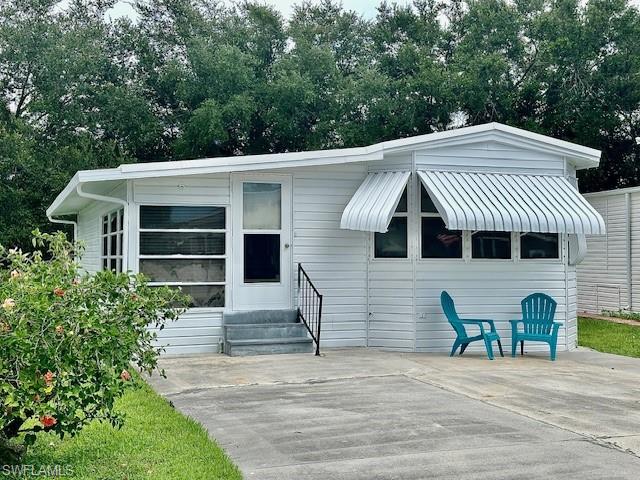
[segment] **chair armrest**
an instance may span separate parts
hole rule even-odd
[[[486,323],[489,325],[492,332],[496,332],[496,330],[494,320],[488,319],[464,319],[474,322]]]
[[[470,325],[474,325],[479,327],[481,334],[484,334],[484,327],[483,325],[484,321],[483,320],[475,319],[459,319],[462,324]]]
[[[522,319],[515,319],[513,320],[509,320],[509,322],[513,325],[517,325],[517,323],[524,323],[524,320]]]

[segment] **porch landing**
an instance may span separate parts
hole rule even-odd
[[[163,358],[160,365],[167,370],[168,381],[154,377],[151,384],[181,410],[203,424],[250,479],[314,479],[525,478],[640,479],[640,360],[584,350],[561,354],[554,364],[541,354],[512,359],[508,357],[491,362],[478,355],[449,358],[440,354],[402,354],[363,349],[325,349],[322,358],[307,354],[254,357],[212,356]]]

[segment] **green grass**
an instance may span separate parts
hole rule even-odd
[[[167,480],[186,479],[193,480],[242,479],[238,469],[215,443],[209,439],[203,427],[172,408],[169,403],[158,395],[145,383],[139,380],[142,387],[127,393],[118,401],[117,408],[126,414],[125,425],[118,430],[105,423],[95,422],[86,427],[78,436],[61,440],[50,434],[40,434],[36,443],[28,452],[22,463],[40,468],[46,465],[58,465],[72,469],[72,475],[55,478],[91,480],[118,479],[136,480],[141,479]]]
[[[578,318],[578,344],[598,351],[634,357],[640,357],[640,326],[627,325],[614,323],[603,320],[592,319],[588,318]]]

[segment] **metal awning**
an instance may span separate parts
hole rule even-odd
[[[452,230],[475,230],[586,234],[605,234],[605,223],[600,215],[565,178],[556,176],[429,171],[418,171],[418,175],[448,228]]]
[[[345,229],[376,232],[387,232],[389,224],[401,197],[410,176],[410,172],[406,171],[382,172],[369,173],[366,178],[355,193],[345,208],[341,220],[340,228]]]

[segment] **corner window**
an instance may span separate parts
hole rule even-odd
[[[181,288],[183,292],[191,297],[191,307],[224,307],[226,276],[225,268],[226,256],[226,212],[224,207],[210,206],[140,206],[139,258],[139,271],[149,277],[151,285],[165,285]]]
[[[124,208],[110,213],[101,217],[101,262],[103,270],[111,270],[118,273],[122,272],[123,256],[123,236]]]
[[[556,233],[531,233],[522,234],[520,238],[520,259],[559,259],[559,235]]]
[[[421,214],[421,258],[462,258],[462,231],[458,230],[448,230],[445,225],[434,204],[423,185],[421,185],[420,216]]]
[[[389,226],[387,233],[375,233],[374,238],[374,254],[375,258],[408,258],[408,252],[407,214],[407,189],[405,188]]]
[[[472,258],[477,259],[511,259],[511,232],[487,231],[480,231],[472,233]]]

